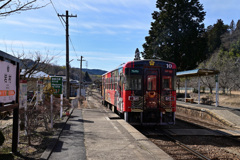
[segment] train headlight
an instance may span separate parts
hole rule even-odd
[[[165,99],[165,101],[175,101],[175,97],[173,96],[166,96]]]
[[[139,97],[137,96],[129,96],[128,99],[130,101],[139,101]]]

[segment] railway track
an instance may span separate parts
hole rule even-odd
[[[194,159],[209,160],[211,159],[201,153],[178,140],[171,135],[163,129],[155,129],[151,127],[152,128],[140,127],[139,126],[137,127],[135,126],[140,132],[146,136],[154,143],[166,152],[172,156],[173,156],[174,159]],[[172,150],[176,152],[175,153],[180,153],[185,157],[179,158],[181,157],[176,157],[173,152],[168,152]],[[161,140],[167,142],[168,143],[162,144],[162,145],[158,143],[160,139]],[[152,133],[156,133],[149,136],[148,132]],[[166,147],[167,146],[169,147]]]
[[[213,134],[202,134],[201,130],[202,131],[207,131],[209,130],[202,127],[194,124],[190,125],[188,123],[188,129],[176,129],[185,124],[181,124],[180,126],[170,127],[167,129],[169,127],[144,127],[136,126],[134,127],[147,137],[160,148],[177,160],[181,160],[204,159],[202,160],[211,159],[231,159],[236,160],[240,159],[240,152],[239,154],[240,147],[240,143],[234,138],[223,134],[217,133],[216,134],[212,131]],[[197,135],[193,134],[186,133],[185,135],[180,132],[174,133],[171,131],[177,131],[179,130],[186,131],[192,130],[196,132],[200,131]]]
[[[210,158],[206,157],[206,156],[200,153],[195,150],[192,149],[185,144],[177,140],[173,137],[167,133],[163,133],[163,135],[167,137],[168,139],[172,141],[177,145],[188,151],[192,154],[196,156],[198,158],[204,160],[210,160]]]

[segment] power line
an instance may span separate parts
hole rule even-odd
[[[70,42],[76,55],[77,58],[77,54],[72,41],[70,36],[69,35]]]
[[[63,22],[66,23],[62,17],[63,16],[59,16],[58,12],[55,6],[52,1],[53,0],[50,0],[51,3],[54,10],[62,25],[65,31],[66,29],[63,23]],[[77,54],[74,46],[71,38],[70,35],[68,35],[69,37],[70,42],[73,49],[75,53],[76,57],[78,57],[78,55]]]
[[[53,0],[50,0],[51,3],[54,9],[56,14],[60,21],[64,29],[65,31],[65,29],[64,25],[62,21],[58,15],[58,13],[52,1]]]
[[[65,31],[65,25],[64,27],[63,20],[65,23],[64,19],[60,19],[63,17],[60,18],[60,16],[58,16],[58,13],[56,8],[52,1],[53,0],[50,0],[51,3],[54,10],[62,25]],[[69,36],[70,42],[73,49],[76,55],[76,57],[78,57],[74,46],[72,41],[70,35]]]

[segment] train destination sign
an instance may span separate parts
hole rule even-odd
[[[51,85],[55,90],[54,94],[62,94],[62,77],[51,77]]]
[[[9,103],[15,101],[16,101],[16,72],[17,66],[5,61],[0,61],[0,69],[1,67],[0,74],[0,103]]]
[[[133,69],[132,68],[131,73],[139,73],[139,70],[135,69]]]

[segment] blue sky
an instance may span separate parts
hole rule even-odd
[[[82,55],[87,62],[89,69],[101,69],[109,71],[115,68],[125,62],[133,60],[136,48],[143,52],[142,44],[145,42],[145,36],[147,36],[150,28],[150,24],[153,20],[151,14],[156,10],[156,0],[52,0],[58,14],[65,14],[67,9],[70,14],[77,15],[77,18],[69,18],[70,30],[70,36],[72,44],[70,42],[70,53],[71,67],[79,67],[79,61],[76,60]],[[53,64],[64,66],[66,53],[65,50],[65,30],[51,4],[46,7],[41,9],[24,12],[6,17],[7,18],[0,18],[0,50],[4,51],[10,54],[24,52],[31,58],[28,53],[40,52],[44,56],[47,52],[49,56],[54,56]],[[238,0],[200,0],[204,7],[206,14],[204,23],[206,27],[217,22],[217,19],[222,19],[225,24],[230,24],[232,18],[236,23],[240,16],[240,4]],[[49,3],[49,0],[44,0],[37,3],[44,4]],[[83,62],[83,67],[86,68],[86,62]]]

